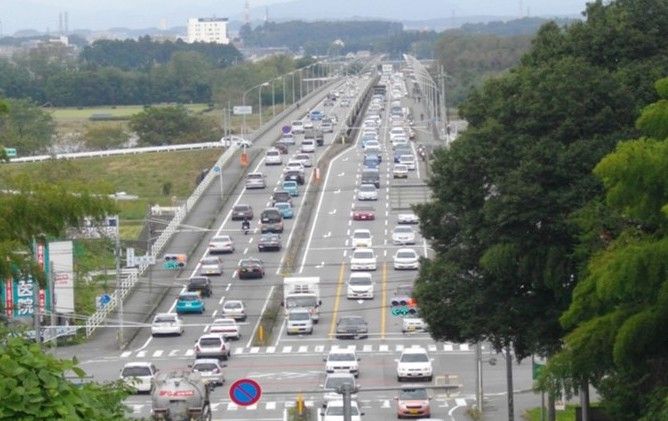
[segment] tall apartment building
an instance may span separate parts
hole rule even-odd
[[[228,18],[189,18],[187,28],[187,43],[202,42],[224,44],[229,44],[230,40],[228,34]]]

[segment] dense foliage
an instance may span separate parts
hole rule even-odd
[[[212,82],[224,69],[241,60],[241,55],[235,47],[201,43],[189,44],[181,42],[156,42],[145,36],[138,41],[97,41],[84,49],[79,57],[72,57],[70,52],[61,45],[46,45],[16,55],[11,59],[0,59],[0,92],[11,98],[30,98],[34,101],[59,106],[75,106],[145,104],[165,102],[210,102],[212,98]]]
[[[39,152],[44,152],[50,146],[55,129],[55,125],[50,114],[44,111],[36,105],[27,100],[18,99],[16,100],[8,100],[6,104],[6,113],[0,113],[0,145],[16,149],[19,155],[24,156],[33,154]]]
[[[139,136],[140,144],[151,146],[212,141],[217,140],[217,131],[215,127],[201,118],[189,114],[184,106],[149,107],[145,110],[132,116],[129,127]]]
[[[574,286],[586,275],[587,261],[606,236],[582,236],[581,221],[605,221],[612,218],[598,217],[597,199],[604,192],[600,181],[591,173],[601,159],[613,149],[618,140],[636,136],[634,122],[642,108],[657,99],[653,85],[668,69],[668,3],[662,0],[619,0],[604,4],[601,0],[587,5],[586,21],[562,28],[553,23],[542,26],[529,52],[521,58],[519,65],[503,76],[489,81],[467,99],[460,110],[471,126],[448,150],[437,151],[430,183],[436,199],[418,208],[423,234],[432,241],[437,256],[431,261],[425,262],[416,285],[416,295],[434,338],[461,341],[490,340],[496,348],[511,346],[519,360],[531,354],[551,355],[560,350],[566,329],[560,322],[561,315],[569,307]],[[632,417],[644,413],[640,409],[625,416]],[[651,357],[640,349],[636,357]],[[584,291],[580,293],[597,293],[593,287]]]
[[[74,360],[60,360],[44,352],[38,344],[29,342],[14,332],[9,331],[2,327],[0,333],[0,392],[3,397],[0,404],[0,420],[85,420],[118,421],[127,419],[123,399],[129,394],[129,390],[119,383],[104,384],[92,383],[84,383],[85,372],[79,368]]]
[[[668,381],[664,371],[668,365],[668,336],[662,333],[668,324],[668,77],[656,84],[664,99],[645,108],[636,125],[646,137],[621,143],[594,168],[595,175],[602,180],[606,191],[604,212],[610,214],[603,220],[611,223],[581,219],[590,223],[582,225],[584,237],[603,236],[606,240],[588,262],[583,279],[575,288],[571,305],[561,318],[562,325],[570,331],[565,338],[565,348],[550,361],[543,382],[543,388],[573,390],[584,381],[591,381],[601,393],[610,412],[619,420],[635,420],[644,416],[646,420],[665,419],[668,412]]]

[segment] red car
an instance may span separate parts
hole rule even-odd
[[[375,211],[373,207],[369,206],[357,206],[353,209],[352,216],[353,220],[360,221],[371,220],[375,220]]]

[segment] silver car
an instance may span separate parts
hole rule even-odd
[[[200,269],[199,274],[207,276],[212,275],[218,276],[223,274],[223,265],[222,261],[220,257],[214,256],[206,256],[200,260]]]
[[[248,174],[246,178],[245,187],[248,189],[264,189],[266,186],[265,176],[259,172],[254,172]]]
[[[199,373],[204,382],[215,385],[223,385],[225,381],[223,374],[222,366],[217,359],[211,358],[202,358],[200,359],[196,359],[192,366],[192,370]]]
[[[376,187],[372,184],[362,184],[359,188],[357,195],[357,200],[378,200],[378,193]]]

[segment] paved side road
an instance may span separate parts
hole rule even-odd
[[[223,192],[222,197],[219,177],[212,182],[201,198],[182,223],[182,228],[172,239],[165,249],[165,253],[181,253],[192,254],[208,233],[209,228],[222,221],[224,215],[221,211],[227,200],[232,197],[237,186],[236,180],[241,180],[247,169],[240,166],[238,156],[223,167]],[[153,281],[150,286],[148,272],[137,283],[134,290],[124,302],[124,322],[127,326],[142,324],[150,317],[150,312],[175,288],[180,289],[183,285],[187,272],[164,271],[159,263],[153,266],[151,277]],[[109,317],[107,323],[110,327],[101,326],[87,342],[80,345],[54,349],[53,354],[63,357],[100,355],[119,348],[117,339],[119,316],[115,311]],[[326,93],[332,89],[331,85],[320,92],[314,93],[308,98],[303,99],[299,108],[295,108],[281,119],[275,122],[272,129],[256,139],[253,150],[261,151],[277,139],[280,127],[300,118],[323,99]],[[172,248],[178,243],[178,250]],[[127,344],[130,338],[126,336],[125,340]]]

